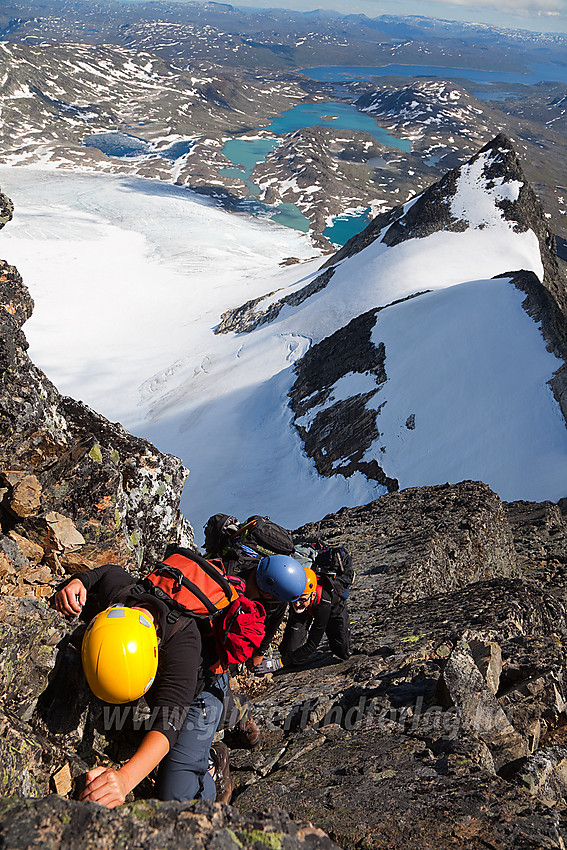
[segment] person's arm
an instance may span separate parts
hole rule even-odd
[[[113,808],[124,803],[127,794],[137,786],[160,762],[168,752],[170,744],[168,738],[159,731],[151,730],[144,737],[136,753],[118,770],[102,767],[97,767],[89,771],[86,776],[86,785],[80,796],[80,800],[97,802],[109,808]]]
[[[328,595],[324,592],[320,602],[315,607],[313,613],[313,620],[308,633],[307,638],[303,645],[292,651],[287,653],[285,651],[285,645],[283,641],[280,649],[282,656],[283,666],[287,666],[300,664],[308,660],[316,650],[325,632],[329,619],[331,611],[331,601]]]
[[[275,605],[267,605],[263,600],[262,603],[266,609],[265,626],[265,635],[258,649],[254,653],[246,662],[247,668],[252,671],[263,663],[265,654],[274,638],[281,623],[285,615],[287,606],[286,603],[279,603]]]
[[[135,580],[128,572],[118,565],[106,564],[81,573],[65,581],[63,585],[60,585],[52,600],[53,606],[62,614],[69,616],[75,616],[80,614],[90,592],[101,593],[104,598],[111,598],[113,593],[123,587],[133,584]]]
[[[256,656],[262,658],[273,640],[284,617],[287,609],[287,603],[279,603],[275,605],[265,605],[266,609],[265,628],[265,635],[261,642],[258,652]]]

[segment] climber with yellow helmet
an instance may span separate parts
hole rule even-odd
[[[90,690],[103,702],[126,705],[143,695],[151,711],[145,735],[134,755],[118,770],[99,766],[89,771],[81,799],[97,802],[112,808],[124,802],[126,795],[158,766],[157,793],[164,800],[212,799],[228,802],[231,790],[227,748],[223,743],[211,744],[221,718],[228,678],[226,674],[210,677],[201,659],[209,651],[193,618],[173,616],[171,607],[163,600],[151,594],[128,573],[117,565],[105,565],[75,576],[57,591],[53,599],[54,607],[65,616],[82,614],[89,622],[82,643],[82,664]]]

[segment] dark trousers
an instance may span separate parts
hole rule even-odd
[[[348,659],[352,653],[348,607],[346,600],[339,599],[337,603],[333,604],[325,631],[331,652],[335,655],[344,660]],[[297,614],[291,611],[280,650],[282,656],[295,651],[305,644],[308,639],[309,632],[312,621],[312,617],[305,613]]]
[[[326,629],[326,633],[331,651],[341,659],[346,660],[352,654],[352,650],[350,628],[348,608],[346,600],[341,599],[337,605],[333,605],[328,624]]]
[[[183,801],[197,798],[201,799],[216,800],[216,789],[214,781],[208,772],[210,748],[222,716],[224,696],[228,685],[228,674],[224,674],[213,686],[201,692],[193,701],[178,739],[160,765],[157,784],[159,799]]]

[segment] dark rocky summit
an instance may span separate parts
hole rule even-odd
[[[257,711],[269,729],[263,749],[252,757],[243,751],[233,755],[238,788],[233,804],[247,812],[276,801],[296,817],[311,817],[343,847],[464,848],[562,847],[564,839],[565,618],[564,589],[558,582],[567,557],[567,520],[556,505],[503,504],[486,486],[475,481],[391,493],[366,506],[344,510],[297,531],[301,534],[317,533],[336,544],[345,545],[354,553],[358,571],[350,602],[356,654],[344,663],[323,652],[308,668],[277,675],[256,702]],[[527,564],[554,577],[548,584],[531,574]],[[539,553],[537,566],[527,554],[531,550]]]

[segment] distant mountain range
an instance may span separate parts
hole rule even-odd
[[[555,84],[518,88],[529,92],[502,103],[481,101],[465,84],[441,80],[388,81],[379,86],[359,79],[338,93],[334,86],[310,80],[298,73],[259,68],[244,70],[225,64],[211,42],[209,59],[195,64],[187,46],[184,64],[164,58],[156,36],[143,46],[69,44],[62,38],[40,46],[21,34],[21,39],[0,43],[0,73],[4,82],[0,98],[3,120],[0,130],[0,158],[3,163],[134,174],[174,182],[213,197],[230,209],[247,200],[269,204],[294,203],[307,219],[312,233],[328,251],[331,245],[319,238],[333,216],[367,208],[375,215],[423,190],[432,180],[462,162],[500,130],[513,139],[526,164],[527,176],[544,202],[554,234],[566,239],[567,136],[561,132],[566,108]],[[331,120],[275,136],[266,128],[274,117],[297,105],[316,103],[352,103],[358,112],[374,117],[380,127],[403,140],[408,152],[379,141],[367,132],[339,127]],[[249,171],[252,188],[223,150],[227,140],[276,139],[277,147]],[[33,23],[49,36],[52,18],[40,18]]]

